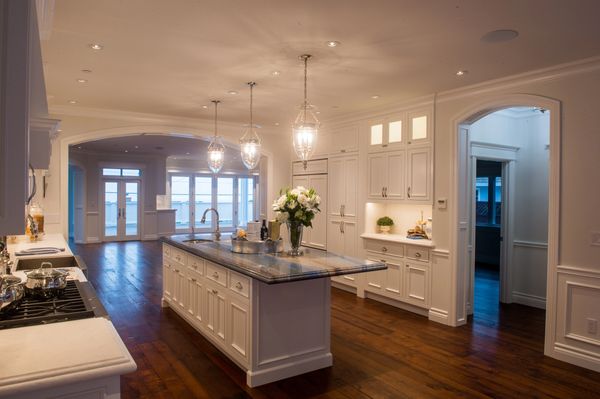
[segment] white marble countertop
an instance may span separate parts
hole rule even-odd
[[[58,257],[62,256],[73,255],[64,237],[59,233],[54,233],[50,234],[45,234],[36,241],[30,241],[29,237],[22,235],[17,237],[17,242],[13,242],[9,241],[7,247],[12,260],[42,257]],[[25,256],[15,256],[15,253],[25,250],[40,247],[50,247],[65,248],[65,251],[54,254],[49,254]]]
[[[435,246],[432,240],[424,239],[410,239],[403,235],[393,234],[367,233],[363,233],[360,237],[364,239],[372,239],[384,241],[393,242],[403,243],[403,244],[420,246],[432,248]]]
[[[63,322],[27,327],[16,328],[0,331],[0,351],[4,359],[0,364],[0,397],[22,394],[30,391],[71,384],[87,380],[123,374],[136,370],[136,364],[110,321],[101,317]]]

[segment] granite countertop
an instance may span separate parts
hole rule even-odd
[[[291,257],[285,252],[278,254],[240,254],[231,252],[231,243],[229,235],[222,237],[222,241],[193,244],[184,242],[186,240],[202,238],[211,238],[210,234],[184,234],[161,237],[162,241],[173,246],[268,284],[282,283],[347,274],[359,273],[387,269],[385,263],[359,259],[335,254],[330,252],[309,248],[303,248],[304,255],[297,257]]]

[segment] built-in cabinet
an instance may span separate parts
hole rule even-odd
[[[367,197],[374,200],[383,201],[431,202],[432,182],[432,114],[430,108],[425,108],[395,115],[377,120],[369,120],[368,139],[368,190]]]
[[[321,202],[319,207],[321,212],[316,215],[312,222],[312,228],[305,228],[303,234],[302,241],[302,245],[309,247],[326,250],[327,248],[327,222],[328,198],[328,187],[327,160],[316,160],[307,162],[307,169],[303,169],[302,162],[294,162],[292,166],[293,174],[292,183],[293,187],[299,186],[303,186],[307,188],[313,188],[321,198]]]
[[[357,240],[359,234],[357,222],[358,180],[358,155],[350,155],[349,156],[333,157],[329,159],[329,197],[327,238],[328,250],[337,254],[348,256],[358,256]],[[332,281],[356,287],[357,275],[333,276]]]
[[[429,307],[430,251],[429,247],[372,239],[363,239],[368,259],[375,261],[381,261],[386,263],[389,269],[366,273],[364,289],[367,297],[371,294],[388,298],[393,300],[423,308]]]

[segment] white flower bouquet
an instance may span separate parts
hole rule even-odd
[[[316,214],[320,212],[319,205],[321,201],[320,197],[313,188],[308,189],[301,186],[291,189],[286,189],[285,192],[280,191],[281,196],[273,203],[273,209],[276,215],[277,220],[281,223],[287,223],[300,224],[307,227],[312,227],[312,221]]]

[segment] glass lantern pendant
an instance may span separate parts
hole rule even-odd
[[[293,144],[296,155],[303,161],[304,170],[306,169],[308,160],[314,151],[316,146],[318,130],[320,124],[313,112],[313,106],[308,103],[307,96],[307,62],[311,55],[306,54],[299,57],[304,61],[304,102],[300,107],[300,111],[293,125]]]
[[[243,163],[247,169],[253,169],[259,164],[261,153],[261,141],[256,131],[256,127],[253,123],[253,87],[257,84],[254,82],[248,82],[250,89],[250,123],[244,134],[240,140],[241,154],[241,158]]]
[[[215,125],[214,134],[208,147],[207,155],[208,161],[208,165],[213,173],[217,173],[223,168],[225,148],[220,137],[217,134],[217,107],[220,102],[219,100],[213,100],[215,107]]]

